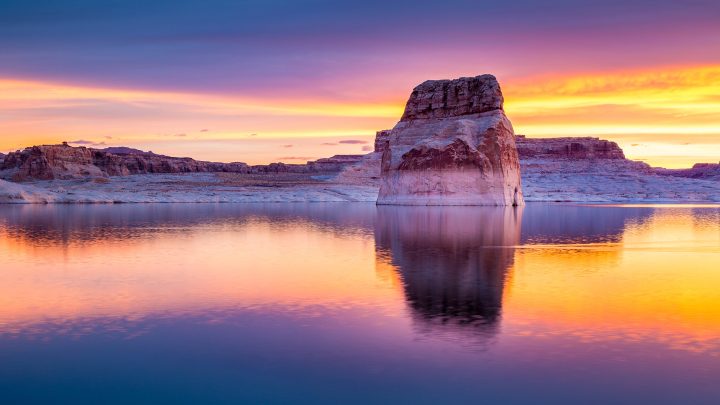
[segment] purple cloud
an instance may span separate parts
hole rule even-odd
[[[277,159],[282,160],[301,160],[303,161],[314,160],[317,158],[313,157],[293,156],[289,156],[285,157],[280,157]]]
[[[107,144],[104,142],[97,142],[86,140],[85,140],[79,139],[81,140],[69,141],[66,143],[76,145],[91,146],[104,146]]]

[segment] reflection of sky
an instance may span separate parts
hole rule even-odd
[[[25,394],[48,400],[94,398],[117,390],[116,401],[172,397],[178,402],[196,402],[218,395],[231,403],[297,395],[329,402],[348,402],[347,393],[359,391],[349,402],[407,398],[458,400],[473,397],[529,403],[540,394],[576,403],[589,395],[613,403],[670,403],[679,395],[690,403],[706,403],[718,395],[715,382],[720,346],[719,214],[717,208],[639,208],[530,205],[524,208],[397,208],[358,204],[225,205],[0,206],[0,383],[0,402],[14,403]]]
[[[362,152],[360,144],[339,144],[342,139],[370,140],[373,132],[394,125],[411,88],[425,79],[453,77],[491,72],[499,77],[508,98],[507,110],[518,132],[534,136],[571,135],[605,136],[620,141],[632,157],[648,158],[657,163],[685,165],[695,160],[718,160],[707,149],[720,143],[717,90],[720,86],[717,2],[624,1],[582,2],[559,0],[542,2],[412,1],[210,1],[100,2],[77,0],[36,5],[23,1],[5,1],[0,8],[0,150],[10,150],[30,143],[72,141],[136,146],[161,152],[210,159],[258,162],[299,157],[319,157],[339,152]],[[276,149],[292,143],[292,154]]]

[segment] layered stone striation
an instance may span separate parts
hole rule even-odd
[[[589,137],[533,138],[528,138],[523,135],[517,135],[516,140],[516,144],[520,160],[533,158],[554,159],[589,160],[596,159],[626,159],[623,150],[614,142],[597,138]]]
[[[402,118],[394,128],[384,135],[386,139],[375,147],[381,151],[381,182],[377,204],[406,205],[523,205],[523,198],[520,177],[520,168],[513,129],[503,110],[503,97],[497,79],[492,74],[453,80],[426,81],[414,89],[408,101]]]
[[[248,167],[245,163],[220,163],[199,161],[189,158],[175,158],[128,148],[117,148],[112,152],[82,147],[73,147],[66,144],[60,145],[43,145],[30,147],[23,150],[8,154],[0,166],[0,175],[4,178],[16,181],[66,179],[90,177],[122,176],[137,174],[162,173],[184,173],[230,171],[246,171]]]

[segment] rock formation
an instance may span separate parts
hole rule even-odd
[[[576,159],[580,160],[595,159],[625,159],[625,156],[621,148],[614,142],[597,138],[585,137],[539,138],[528,138],[523,135],[517,135],[516,140],[516,144],[520,160],[534,158],[559,159]]]
[[[364,155],[335,155],[328,158],[323,158],[313,161],[308,161],[304,164],[271,163],[266,165],[254,165],[249,168],[249,173],[261,174],[266,173],[337,173],[349,166],[355,165],[363,159]]]
[[[0,166],[0,173],[2,177],[15,181],[38,180],[67,179],[90,177],[120,176],[124,175],[154,173],[180,173],[230,171],[248,171],[248,166],[243,163],[220,163],[197,161],[190,158],[175,158],[152,153],[133,150],[127,153],[115,153],[83,147],[72,147],[66,144],[33,146],[26,149],[8,154]]]
[[[336,173],[362,160],[363,155],[338,155],[301,164],[274,163],[267,165],[250,166],[242,162],[226,163],[199,161],[189,158],[182,158],[166,156],[125,147],[114,147],[103,149],[95,149],[83,147],[73,147],[66,144],[34,146],[8,154],[4,160],[0,160],[0,177],[14,181],[69,179],[161,173],[231,172],[236,173]]]
[[[425,81],[414,89],[407,103],[405,111],[400,121],[387,135],[381,158],[381,182],[377,204],[418,205],[523,205],[523,198],[520,179],[520,168],[512,126],[503,111],[503,97],[497,80],[491,74],[474,77],[446,80]]]
[[[391,132],[390,130],[377,131],[374,146],[373,152],[365,155],[355,164],[346,166],[337,177],[337,181],[342,183],[349,184],[374,185],[378,183],[380,178],[381,173],[380,169],[382,156],[385,149],[388,145],[387,141]]]
[[[689,178],[696,179],[720,181],[720,163],[696,163],[692,168],[686,169],[670,169],[656,168],[655,172],[660,175]]]

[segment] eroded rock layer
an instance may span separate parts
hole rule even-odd
[[[614,142],[597,138],[585,137],[539,138],[528,138],[523,135],[517,135],[516,140],[516,145],[520,159],[538,158],[559,159],[565,158],[570,159],[626,159],[622,149]]]
[[[400,122],[386,135],[387,139],[377,148],[382,149],[381,164],[381,181],[378,204],[404,205],[522,205],[523,199],[520,178],[520,168],[513,129],[503,110],[503,97],[496,79],[489,74],[475,77],[424,82],[413,90]]]
[[[66,144],[33,146],[7,155],[4,160],[0,160],[0,178],[15,181],[69,179],[166,173],[193,173],[216,172],[249,173],[314,173],[339,172],[349,165],[355,164],[362,159],[364,155],[338,155],[301,164],[274,163],[267,165],[250,166],[242,162],[226,163],[200,161],[189,158],[171,157],[124,147],[114,147],[101,150],[83,147],[73,147]]]

